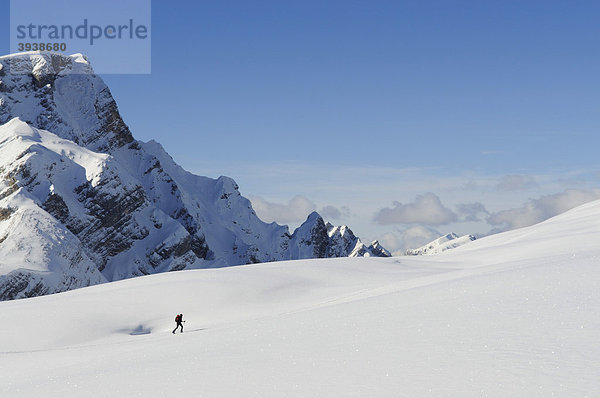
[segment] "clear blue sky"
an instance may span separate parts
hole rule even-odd
[[[153,1],[153,75],[106,78],[140,139],[155,137],[167,146],[193,157],[197,153],[194,144],[211,147],[211,156],[231,158],[268,154],[271,158],[309,161],[330,158],[346,164],[362,163],[395,167],[438,166],[498,171],[553,167],[557,153],[579,166],[596,161],[596,145],[582,145],[582,140],[597,140],[600,97],[600,2],[505,1],[257,1]],[[504,157],[490,156],[482,160],[481,152],[506,152]],[[161,114],[160,120],[150,116]]]
[[[587,192],[599,185],[598,162],[600,111],[600,2],[592,1],[182,1],[152,1],[152,75],[104,75],[135,138],[158,141],[188,170],[213,176],[227,173],[240,183],[242,193],[265,201],[266,212],[272,204],[285,204],[299,194],[319,208],[329,205],[348,208],[338,221],[352,223],[356,232],[373,239],[389,232],[400,237],[413,223],[380,224],[374,221],[378,210],[395,202],[418,203],[418,196],[432,191],[446,207],[458,214],[457,205],[478,202],[490,213],[521,206],[529,200],[575,188]],[[444,233],[449,227],[464,232],[486,232],[492,227],[481,217],[480,223],[428,224]],[[506,176],[521,176],[515,189],[500,190]],[[0,11],[0,22],[7,35],[8,13]],[[8,38],[2,44],[8,53]]]

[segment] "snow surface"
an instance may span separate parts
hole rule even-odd
[[[159,274],[110,283],[53,295],[0,303],[0,396],[36,397],[197,396],[220,397],[258,396],[263,397],[368,396],[405,397],[585,397],[600,396],[600,201],[592,202],[536,226],[484,238],[434,257],[350,258],[293,261]],[[186,322],[184,334],[171,335],[176,313],[183,313]]]

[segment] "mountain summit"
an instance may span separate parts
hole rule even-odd
[[[146,143],[135,140],[120,114],[108,87],[93,71],[85,57],[79,54],[71,56],[40,53],[21,53],[0,58],[0,299],[5,300],[53,293],[104,282],[174,270],[228,266],[291,259],[374,255],[385,256],[389,253],[378,246],[367,247],[346,227],[332,227],[315,212],[291,235],[287,226],[265,223],[257,217],[249,200],[241,196],[235,181],[227,177],[211,178],[194,175],[184,170],[154,141]]]

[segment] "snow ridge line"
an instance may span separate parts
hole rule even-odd
[[[319,303],[295,310],[275,315],[278,316],[285,316],[334,306],[347,304],[411,290],[455,281],[471,277],[475,277],[511,271],[517,269],[542,267],[544,264],[534,264],[529,266],[525,266],[519,262],[512,263],[503,263],[466,269],[446,269],[434,268],[442,272],[432,275],[422,276],[388,284],[384,286],[362,289],[352,293],[341,295]]]

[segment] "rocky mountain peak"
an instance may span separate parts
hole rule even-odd
[[[391,253],[384,247],[382,246],[378,240],[374,240],[371,244],[368,249],[374,256],[381,257],[391,257]]]
[[[7,122],[15,116],[34,127],[50,131],[62,138],[67,139],[95,151],[107,152],[134,142],[132,135],[119,113],[116,103],[108,88],[100,78],[94,74],[93,70],[86,58],[80,54],[69,56],[50,53],[29,52],[0,57],[0,125]]]
[[[292,237],[290,244],[290,249],[293,254],[293,258],[315,258],[351,257],[374,256],[389,257],[390,253],[377,243],[377,247],[372,245],[368,247],[345,225],[339,226],[335,226],[328,222],[326,224],[323,219],[317,212],[312,212],[301,226],[297,228]]]
[[[23,53],[0,58],[0,300],[19,298],[52,293],[99,283],[161,272],[294,259],[377,255],[375,250],[362,244],[348,227],[328,225],[316,211],[291,235],[287,226],[265,223],[257,217],[249,200],[242,196],[235,181],[228,177],[210,178],[191,174],[179,166],[159,143],[135,141],[123,120],[108,87],[93,71],[85,57],[34,53]]]

